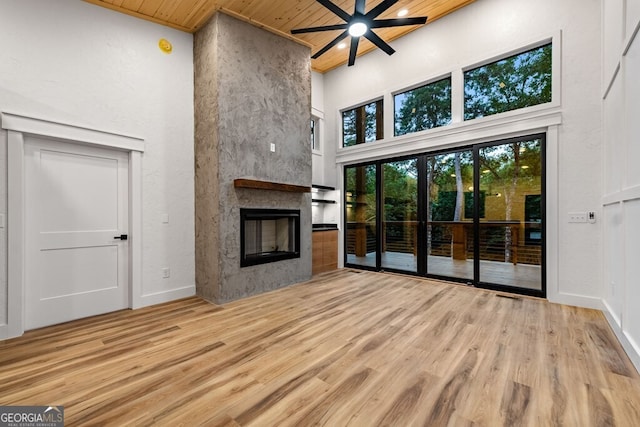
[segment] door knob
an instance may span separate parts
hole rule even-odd
[[[126,234],[122,234],[119,236],[115,236],[114,239],[116,239],[123,240],[123,241],[128,239],[128,235]]]

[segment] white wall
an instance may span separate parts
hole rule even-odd
[[[316,118],[320,119],[318,123],[319,127],[317,135],[319,136],[320,148],[321,149],[312,151],[312,184],[323,185],[325,181],[324,174],[324,135],[325,131],[324,120],[324,75],[317,72],[312,72],[312,91],[311,95],[312,113]]]
[[[638,369],[640,369],[640,282],[640,184],[640,169],[637,164],[640,157],[640,100],[638,96],[640,92],[640,42],[636,34],[640,25],[640,0],[604,0],[603,5],[603,51],[602,60],[604,73],[602,90],[603,96],[604,147],[603,152],[604,183],[602,203],[604,214],[604,270],[603,279],[605,312],[611,325]]]
[[[143,155],[143,304],[150,304],[194,294],[194,195],[193,126],[193,47],[191,35],[130,17],[76,0],[32,0],[26,1],[0,0],[0,38],[2,42],[0,68],[0,110],[139,137],[145,139],[145,151]],[[6,322],[7,302],[6,228],[0,230],[0,325]],[[0,213],[7,215],[6,158],[7,134],[0,130]],[[159,38],[167,38],[173,45],[173,53],[167,56],[158,49]],[[161,267],[171,268],[171,279],[162,279]],[[163,224],[160,215],[169,213],[169,224]]]
[[[318,123],[319,127],[318,132],[320,143],[320,150],[312,150],[312,183],[316,185],[324,185],[335,186],[335,178],[330,178],[331,183],[327,185],[325,177],[325,146],[326,142],[325,133],[326,133],[324,105],[324,75],[314,71],[312,74],[312,114],[316,117],[320,119]],[[339,192],[337,191],[322,191],[312,194],[312,198],[331,200],[336,201],[336,204],[312,204],[312,223],[317,224],[326,223],[337,224],[340,215],[339,208],[341,206],[339,198]],[[335,175],[335,170],[331,170],[331,175]]]
[[[549,249],[547,285],[549,298],[554,301],[601,308],[602,288],[602,242],[601,221],[595,224],[570,224],[567,220],[568,212],[593,210],[601,219],[600,200],[602,189],[601,156],[601,18],[601,0],[518,0],[481,0],[390,44],[398,51],[391,58],[379,50],[358,58],[354,67],[341,67],[325,74],[324,83],[324,104],[326,121],[325,144],[325,183],[332,186],[339,183],[341,169],[336,167],[336,157],[345,164],[388,155],[392,146],[395,154],[423,151],[507,136],[516,131],[520,133],[549,129],[548,142],[548,187],[548,237],[553,244]],[[555,48],[562,55],[554,58],[554,71],[561,75],[554,95],[556,104],[548,109],[562,119],[560,125],[551,125],[531,114],[509,124],[501,123],[491,129],[492,118],[481,119],[487,126],[480,128],[458,123],[456,135],[443,137],[443,129],[430,131],[411,137],[411,143],[402,148],[404,139],[392,137],[393,110],[391,92],[452,72],[454,82],[462,80],[462,69],[550,36],[558,35]],[[340,110],[382,96],[385,100],[385,139],[381,142],[338,150],[340,134]]]

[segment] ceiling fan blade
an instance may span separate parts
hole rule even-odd
[[[383,40],[376,34],[373,31],[369,30],[364,34],[364,36],[378,47],[389,55],[391,55],[396,52],[395,51],[394,49]]]
[[[370,28],[380,28],[400,26],[414,25],[418,25],[425,24],[427,20],[427,17],[416,17],[414,18],[406,18],[384,19],[376,20],[372,22]]]
[[[348,63],[348,67],[354,65],[358,48],[360,37],[352,37],[351,40],[351,44]]]
[[[348,30],[346,30],[338,36],[332,41],[325,46],[319,51],[315,53],[312,57],[312,59],[316,59],[337,44],[343,39],[347,37],[348,35]]]
[[[313,27],[308,28],[296,29],[291,30],[291,34],[300,34],[305,33],[316,32],[336,30],[343,30],[348,28],[348,24],[340,24],[327,26]]]
[[[399,1],[397,0],[385,0],[379,4],[366,14],[366,17],[370,19],[374,19],[386,10]]]
[[[358,13],[364,15],[365,13],[365,1],[367,0],[356,0],[355,5],[355,12],[354,14]]]
[[[351,15],[350,15],[339,7],[333,3],[329,0],[315,0],[319,3],[332,12],[336,15],[338,16],[346,22],[349,22],[351,18]]]

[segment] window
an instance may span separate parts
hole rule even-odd
[[[372,142],[378,140],[383,139],[383,101],[379,100],[348,110],[342,112],[343,138],[343,146],[347,147],[368,142]]]
[[[397,136],[429,129],[446,125],[451,122],[451,78],[450,77],[422,86],[412,90],[394,95],[395,122],[395,135]]]
[[[549,44],[464,72],[464,120],[468,120],[549,102],[552,98],[552,45]]]
[[[319,121],[316,117],[312,117],[310,124],[310,138],[311,146],[312,150],[316,151],[320,150],[319,129]]]

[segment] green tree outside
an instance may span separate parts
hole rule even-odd
[[[552,100],[552,45],[548,44],[466,72],[464,78],[464,119],[468,120],[549,102]]]
[[[451,79],[447,78],[394,96],[395,106],[395,135],[398,136],[446,125],[451,122]]]

